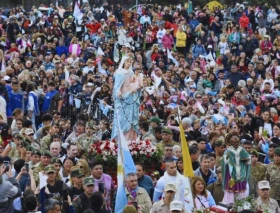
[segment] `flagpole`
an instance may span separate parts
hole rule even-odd
[[[119,152],[122,162],[124,162],[123,155],[123,151],[120,145],[121,145],[122,142],[120,140],[121,136],[120,138],[120,131],[122,131],[120,128],[119,118],[118,117],[118,113],[116,113],[116,115],[118,126],[118,139],[119,143],[118,144],[118,149],[120,150],[120,154]],[[124,187],[125,185],[125,180],[126,176],[125,175],[124,167],[122,164],[122,171],[124,179],[123,181]]]

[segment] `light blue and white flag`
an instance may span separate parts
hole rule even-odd
[[[125,176],[130,173],[136,173],[136,168],[130,152],[128,146],[128,144],[125,138],[120,126],[119,119],[117,119],[118,121],[118,128],[119,132],[118,141],[118,156],[117,175],[117,179],[118,185],[115,208],[115,213],[122,213],[124,208],[127,204],[128,203],[126,195],[125,186]]]

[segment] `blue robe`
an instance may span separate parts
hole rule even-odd
[[[133,72],[123,73],[116,73],[114,76],[114,86],[113,90],[114,108],[114,117],[112,135],[112,139],[117,138],[118,136],[118,131],[117,112],[118,114],[118,118],[120,123],[120,127],[123,132],[124,133],[125,133],[132,129],[137,132],[138,132],[139,111],[140,105],[140,90],[132,94],[128,91],[123,94],[122,95],[123,100],[117,95],[121,89],[126,79],[133,76],[134,74]]]

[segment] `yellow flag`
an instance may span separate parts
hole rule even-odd
[[[193,171],[191,159],[190,157],[188,145],[186,140],[184,130],[182,125],[180,121],[180,134],[182,150],[183,161],[184,175],[186,177],[194,177],[194,173]]]

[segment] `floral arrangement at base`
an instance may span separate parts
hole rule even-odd
[[[118,143],[115,139],[110,141],[108,140],[106,141],[100,141],[91,145],[88,150],[88,158],[103,162],[106,172],[111,173],[115,175],[117,171],[117,161],[118,147]],[[145,165],[145,167],[151,168],[152,171],[156,165],[162,158],[162,151],[157,149],[149,140],[144,141],[138,140],[136,141],[128,141],[128,147],[131,153],[133,159],[135,163],[140,162]]]
[[[256,199],[252,198],[254,197],[249,196],[248,197],[241,199],[236,199],[232,207],[232,210],[237,213],[242,211],[245,210],[257,211],[258,207],[256,200]]]

